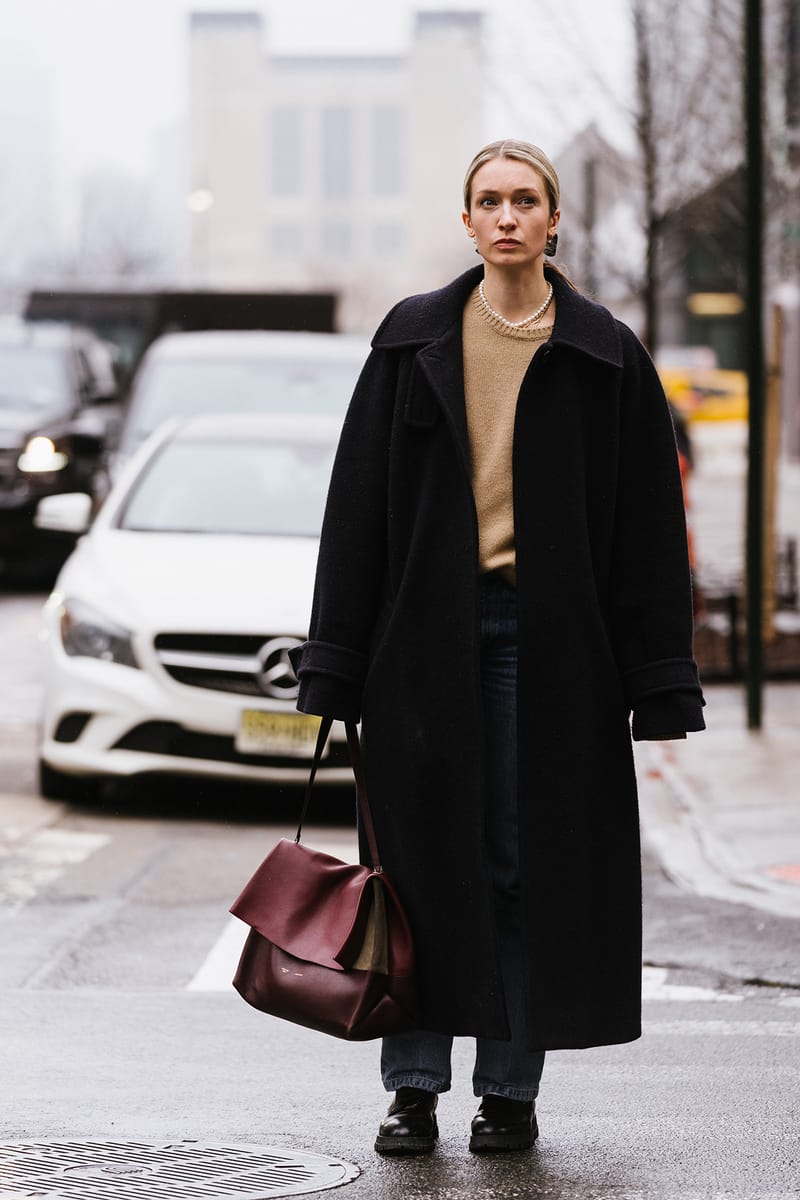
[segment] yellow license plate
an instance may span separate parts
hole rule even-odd
[[[246,709],[242,712],[235,742],[236,750],[241,753],[309,758],[312,754],[320,724],[320,717],[302,714],[282,713]]]

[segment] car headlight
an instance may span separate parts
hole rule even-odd
[[[63,604],[61,619],[61,637],[63,648],[68,655],[94,658],[135,668],[139,667],[133,649],[131,633],[108,617],[84,602],[68,599]]]
[[[19,469],[24,472],[31,473],[41,473],[56,472],[61,470],[68,464],[68,457],[64,452],[57,450],[54,442],[48,437],[37,435],[29,439],[17,463]]]

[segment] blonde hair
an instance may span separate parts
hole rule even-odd
[[[477,153],[468,167],[464,181],[464,206],[468,213],[470,209],[472,185],[475,174],[484,164],[497,158],[508,158],[527,163],[542,177],[547,191],[552,215],[559,207],[560,189],[558,175],[552,163],[540,148],[530,143],[511,139],[506,139],[488,144]]]

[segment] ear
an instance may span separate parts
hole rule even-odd
[[[469,212],[463,211],[461,215],[464,226],[469,236],[475,236],[475,232],[470,219]]]
[[[560,218],[560,210],[557,209],[552,215],[548,228],[548,237],[556,233]]]

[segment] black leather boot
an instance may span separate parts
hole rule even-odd
[[[438,1100],[438,1094],[412,1087],[401,1087],[397,1091],[386,1116],[380,1125],[374,1149],[384,1155],[409,1155],[429,1153],[433,1151],[438,1134],[436,1111]]]
[[[525,1150],[532,1147],[538,1135],[534,1101],[520,1101],[493,1094],[483,1096],[478,1112],[472,1121],[469,1149],[474,1152]]]

